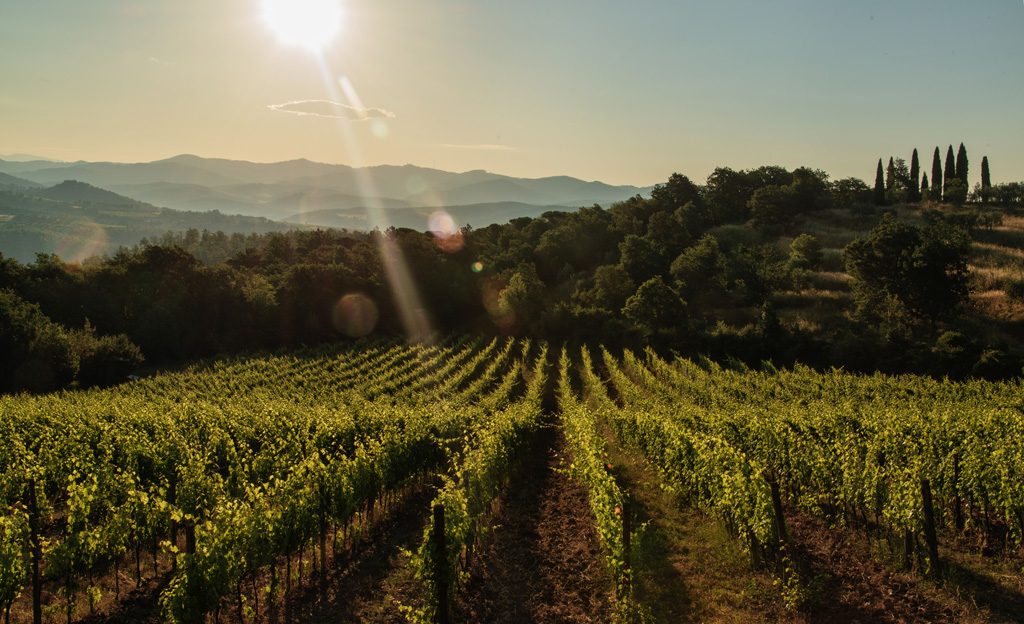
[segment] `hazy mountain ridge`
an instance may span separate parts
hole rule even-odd
[[[0,161],[0,171],[48,186],[72,179],[120,192],[149,203],[180,210],[215,210],[281,220],[296,214],[325,210],[345,210],[376,203],[387,209],[426,206],[443,207],[507,202],[540,206],[566,206],[575,208],[596,203],[605,205],[651,191],[649,187],[619,186],[562,176],[532,179],[512,177],[480,170],[459,173],[409,165],[382,165],[358,169],[347,166],[296,160],[273,163],[258,163],[184,155],[147,163],[74,162],[70,163]],[[524,215],[508,214],[501,221]]]
[[[0,186],[0,254],[23,261],[30,261],[38,253],[56,253],[66,260],[79,261],[91,256],[115,253],[119,247],[137,244],[144,238],[156,238],[169,231],[204,230],[232,233],[262,233],[289,230],[304,227],[297,224],[285,224],[258,217],[227,215],[216,212],[190,212],[158,207],[78,181],[66,181],[48,188],[14,188]]]
[[[72,204],[86,203],[93,204],[97,203],[112,206],[139,207],[146,206],[155,210],[160,210],[153,206],[149,206],[137,200],[76,180],[66,180],[54,186],[32,191],[33,195],[44,198]]]
[[[0,188],[30,189],[43,187],[42,185],[23,178],[4,173],[0,173]]]

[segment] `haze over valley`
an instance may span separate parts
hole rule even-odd
[[[651,191],[650,187],[620,186],[562,176],[535,179],[517,178],[479,170],[457,173],[409,165],[357,168],[301,160],[273,163],[257,163],[183,155],[149,163],[63,162],[48,160],[0,160],[0,243],[6,255],[28,261],[38,252],[57,252],[71,260],[82,260],[89,254],[103,254],[168,232],[195,229],[245,234],[322,227],[362,230],[393,227],[427,230],[430,216],[442,210],[459,226],[481,227],[521,217],[536,217],[548,211],[568,211],[597,204],[603,206]]]

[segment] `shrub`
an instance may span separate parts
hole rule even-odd
[[[42,313],[38,306],[25,301],[10,291],[0,291],[0,369],[11,372],[0,380],[0,389],[10,391],[28,390],[38,392],[50,391],[70,383],[74,377],[77,367],[70,341],[66,332]]]
[[[71,333],[71,342],[78,361],[78,381],[81,386],[85,387],[110,385],[124,380],[144,359],[141,350],[123,334],[108,336],[96,336],[94,329],[87,321],[85,329]]]

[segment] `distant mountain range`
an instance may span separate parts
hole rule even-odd
[[[0,160],[13,161],[34,161],[55,162],[57,160],[36,155],[20,153],[15,153],[13,154],[0,154]]]
[[[45,185],[75,179],[150,203],[178,210],[216,211],[284,220],[306,213],[315,214],[373,206],[391,210],[407,208],[421,213],[421,209],[501,203],[570,209],[596,204],[606,205],[639,194],[649,194],[651,187],[615,186],[563,176],[532,179],[510,177],[479,170],[457,173],[408,165],[358,168],[300,160],[272,163],[257,163],[184,155],[148,163],[126,163],[86,162],[64,163],[45,161],[15,162],[0,160],[0,172]],[[494,217],[500,222],[523,215],[513,213]],[[494,221],[476,219],[474,225],[484,226]],[[308,216],[301,219],[312,224]]]
[[[21,178],[4,173],[0,173],[0,189],[6,188],[9,189],[24,189],[41,188],[43,185]]]
[[[549,211],[568,211],[595,204],[607,206],[638,194],[649,194],[651,187],[615,186],[563,176],[532,179],[510,177],[479,170],[457,173],[408,165],[359,168],[300,160],[272,163],[257,163],[184,155],[149,163],[63,162],[46,160],[0,159],[0,254],[30,261],[37,252],[54,252],[71,261],[106,252],[172,231],[189,229],[249,233],[313,227],[360,229],[392,226],[426,230],[429,215],[444,208],[459,226],[483,227],[521,217],[535,217]]]
[[[119,247],[137,244],[144,238],[156,238],[168,232],[192,229],[241,233],[261,233],[293,229],[303,226],[281,223],[258,217],[225,215],[217,212],[187,212],[161,208],[77,181],[69,181],[45,188],[30,182],[18,185],[8,183],[8,178],[19,179],[0,173],[0,253],[24,262],[31,261],[37,253],[55,253],[65,260],[80,261],[92,256],[113,254]]]

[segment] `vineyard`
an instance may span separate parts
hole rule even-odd
[[[761,621],[903,620],[1018,621],[1024,613],[1024,394],[1021,382],[947,382],[918,377],[860,376],[831,371],[724,368],[711,362],[575,348],[553,348],[527,341],[455,339],[433,346],[379,342],[208,362],[108,389],[0,397],[0,610],[12,622],[555,621],[742,621],[721,609],[734,602]],[[686,559],[691,545],[656,536],[695,528],[720,537],[714,551],[733,555],[727,563]],[[715,574],[742,586],[699,590],[686,571]],[[853,561],[876,582],[855,584],[843,568]],[[881,589],[889,601],[874,611],[864,605]],[[821,543],[833,544],[829,560],[821,557]]]

